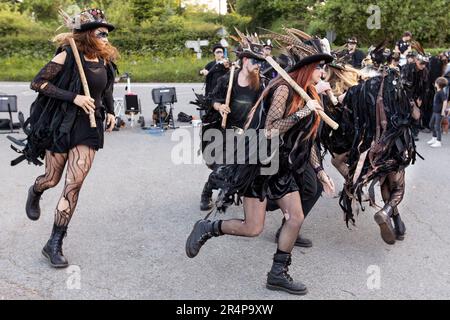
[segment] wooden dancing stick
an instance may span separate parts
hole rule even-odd
[[[75,39],[71,38],[69,40],[76,62],[79,72],[81,81],[83,86],[84,94],[89,97],[91,97],[85,73],[82,65],[80,56],[74,40]],[[96,124],[95,115],[93,111],[90,111],[89,114],[90,127],[92,128],[96,128]]]
[[[230,73],[230,77],[228,85],[227,93],[225,103],[225,104],[228,108],[230,105],[231,95],[233,82],[234,80],[234,74],[236,66],[234,64],[231,66]],[[221,125],[224,130],[226,127],[227,115],[229,114],[224,114],[222,119],[222,123]]]
[[[274,68],[283,79],[287,81],[296,92],[304,99],[306,103],[312,100],[309,96],[289,75],[271,56],[264,57],[268,63]],[[321,110],[316,110],[323,121],[329,125],[332,129],[336,130],[339,126],[339,125]]]

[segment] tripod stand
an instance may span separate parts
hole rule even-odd
[[[162,96],[160,96],[160,98],[159,102],[157,106],[158,118],[159,119],[157,127],[161,128],[161,130],[168,129],[176,129],[173,113],[174,106],[173,108],[175,98],[172,95],[172,101],[168,103],[165,104],[164,104],[162,100]],[[167,113],[166,108],[167,104],[169,105],[169,113]],[[163,116],[164,112],[167,115]],[[167,124],[167,126],[163,125]]]
[[[9,116],[9,122],[10,132],[2,132],[5,133],[19,133],[14,131],[14,125],[12,116],[12,112],[17,112],[17,96],[7,95],[3,95],[1,96],[0,97],[0,112],[8,112]]]

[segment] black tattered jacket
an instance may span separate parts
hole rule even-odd
[[[39,158],[44,159],[45,151],[51,147],[62,135],[70,133],[77,116],[78,107],[72,103],[77,94],[83,94],[83,90],[79,74],[71,46],[59,47],[55,55],[66,50],[67,56],[63,67],[52,62],[46,65],[39,73],[31,84],[31,88],[39,92],[38,96],[32,104],[30,108],[30,116],[22,125],[24,131],[27,136],[25,140],[17,140],[11,137],[9,139],[20,146],[24,147],[22,151],[13,146],[11,146],[15,151],[22,154],[21,156],[11,162],[13,166],[25,160],[36,165],[43,165]],[[107,75],[108,79],[106,88],[103,97],[103,104],[107,113],[114,114],[113,88],[115,75],[117,69],[114,63],[107,63]],[[45,88],[41,88],[41,83],[49,82]],[[85,61],[83,55],[79,55],[83,64]],[[95,115],[104,118],[104,115]]]

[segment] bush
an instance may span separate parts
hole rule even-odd
[[[14,35],[25,34],[37,34],[43,31],[45,28],[34,22],[30,18],[25,15],[15,11],[5,10],[0,10],[0,36]]]
[[[207,58],[199,60],[192,54],[186,54],[169,58],[147,55],[124,55],[118,62],[118,67],[121,74],[125,72],[131,73],[132,81],[151,82],[202,82],[205,80],[197,73],[211,60]],[[30,82],[44,65],[51,60],[51,55],[47,57],[34,57],[19,55],[15,55],[8,57],[0,58],[0,65],[3,65],[0,69],[0,81],[23,81]]]
[[[54,53],[56,49],[55,45],[51,43],[50,37],[36,36],[21,35],[17,36],[12,36],[2,37],[0,43],[0,57],[8,57],[19,54],[25,56],[32,57],[36,58],[44,56],[50,56]]]

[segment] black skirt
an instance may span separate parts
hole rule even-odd
[[[244,193],[244,197],[254,198],[258,198],[263,201],[265,197],[272,200],[278,200],[282,198],[289,193],[296,192],[300,190],[295,178],[292,172],[288,170],[280,170],[277,174],[270,176],[258,176],[250,185]]]
[[[64,134],[57,138],[53,145],[48,150],[57,153],[68,153],[68,151],[78,145],[84,145],[92,148],[97,151],[103,147],[104,141],[104,120],[96,114],[96,120],[97,128],[91,128],[90,125],[89,116],[83,111],[79,110],[75,121],[71,131],[67,134]]]

